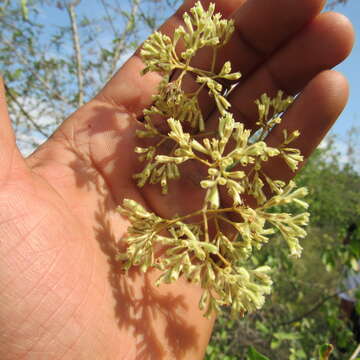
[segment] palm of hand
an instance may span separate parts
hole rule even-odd
[[[37,349],[47,349],[44,358],[92,358],[98,353],[100,358],[133,358],[142,354],[152,354],[151,358],[160,358],[167,355],[165,347],[159,342],[158,334],[165,333],[172,352],[178,354],[192,347],[191,339],[196,333],[194,327],[186,324],[184,312],[190,305],[185,303],[184,293],[191,292],[191,288],[183,289],[181,284],[171,287],[172,293],[155,290],[152,285],[155,275],[142,276],[133,271],[126,277],[121,273],[115,260],[115,241],[125,234],[128,223],[114,210],[123,197],[129,197],[141,201],[141,195],[131,179],[135,157],[133,153],[135,124],[130,115],[101,102],[94,101],[72,116],[47,144],[25,162],[16,151],[9,169],[2,174],[3,184],[0,191],[1,221],[1,233],[7,235],[1,249],[2,258],[7,266],[4,283],[10,307],[1,322],[11,321],[11,326],[1,340],[9,345],[15,341],[23,345],[10,355],[20,357],[24,354],[37,354]],[[103,136],[117,134],[113,149],[103,148]],[[79,117],[86,116],[81,129],[72,129]],[[113,191],[111,178],[118,179],[116,189],[121,192]],[[124,129],[123,135],[119,137],[117,125]],[[107,118],[106,128],[102,128],[102,118]],[[67,137],[68,133],[75,134],[73,139]],[[193,303],[194,310],[198,306],[195,299]],[[10,356],[4,352],[3,358]]]
[[[192,182],[186,182],[179,188],[163,200],[149,187],[140,192],[130,177],[138,167],[133,150],[136,139],[133,131],[139,126],[135,119],[147,105],[159,79],[157,75],[148,74],[145,81],[139,77],[140,61],[134,56],[97,97],[65,121],[53,137],[25,162],[15,148],[8,123],[0,138],[2,166],[0,196],[0,256],[3,267],[0,278],[0,290],[4,294],[0,318],[0,326],[4,331],[0,338],[0,357],[6,359],[21,357],[28,359],[123,359],[200,358],[206,345],[212,322],[204,319],[197,309],[200,289],[181,282],[157,289],[152,286],[156,274],[141,275],[134,270],[126,277],[120,273],[114,259],[115,250],[114,241],[125,234],[128,223],[114,210],[125,197],[132,198],[147,205],[164,216],[193,206],[194,195]],[[337,73],[321,74],[310,83],[288,116],[287,123],[305,132],[306,141],[297,145],[308,155],[320,140],[345,103],[346,95],[346,83]],[[347,36],[332,39],[332,46],[343,49],[330,54],[318,45],[318,56],[295,71],[290,69],[283,80],[291,92],[298,91],[316,74],[342,60],[350,48],[351,37],[349,25],[343,20],[334,31],[347,32]],[[250,60],[245,58],[246,63],[237,65],[253,74],[234,97],[233,102],[241,104],[240,95],[259,91],[259,83],[267,81],[264,66],[250,69]],[[299,22],[304,25],[320,8],[320,1],[304,1],[300,8],[317,3]],[[233,1],[231,5],[219,4],[229,15],[242,1]],[[291,49],[291,40],[286,51],[274,61],[273,68],[280,65]],[[308,35],[309,39],[319,33],[320,19]],[[280,165],[274,170],[282,177],[289,177]],[[309,124],[315,119],[323,119],[308,131]],[[165,29],[175,26],[173,19],[165,25]],[[5,104],[2,104],[2,118],[6,118]],[[266,86],[272,91],[274,87],[272,83]],[[245,11],[257,13],[256,8]],[[321,20],[324,28],[327,21]],[[304,53],[304,59],[311,46]]]

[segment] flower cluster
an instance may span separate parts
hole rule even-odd
[[[302,250],[298,240],[306,235],[303,227],[308,224],[309,215],[306,211],[295,215],[284,211],[284,205],[295,204],[306,209],[307,205],[303,198],[308,193],[305,188],[296,189],[295,183],[272,178],[264,169],[264,164],[277,157],[281,157],[293,172],[303,159],[298,149],[292,148],[291,144],[300,134],[297,130],[289,134],[284,130],[284,141],[278,147],[270,147],[265,140],[270,131],[281,122],[283,114],[294,100],[280,92],[273,99],[263,94],[255,103],[258,109],[257,131],[251,131],[235,120],[230,110],[229,89],[223,89],[222,80],[236,84],[241,73],[231,73],[231,63],[226,62],[218,73],[214,71],[218,49],[228,42],[234,29],[234,23],[216,14],[212,3],[206,11],[199,2],[184,17],[185,28],[181,26],[175,31],[173,39],[158,32],[152,35],[144,44],[141,54],[146,67],[143,72],[154,71],[162,73],[164,77],[151,108],[145,111],[144,128],[137,133],[139,137],[152,139],[154,145],[134,148],[140,160],[145,163],[143,170],[134,176],[139,186],[160,183],[163,195],[169,192],[168,183],[180,178],[182,164],[189,161],[197,162],[207,169],[199,185],[199,191],[204,191],[204,200],[201,208],[195,212],[171,218],[163,218],[146,210],[133,200],[126,199],[118,210],[131,221],[128,231],[126,251],[118,256],[125,270],[137,265],[144,272],[153,267],[162,272],[156,284],[175,282],[180,276],[201,285],[203,292],[199,306],[208,316],[222,305],[230,305],[234,314],[254,311],[263,305],[265,296],[271,289],[270,267],[264,266],[252,269],[246,265],[254,249],[259,249],[276,233],[280,233],[289,246],[291,255],[299,257]],[[198,94],[206,88],[217,107],[219,114],[216,131],[208,131],[198,101]],[[210,71],[193,67],[190,62],[199,49],[206,46],[213,49],[213,59]],[[195,92],[187,93],[183,90],[183,78],[189,72],[196,81],[199,87]],[[181,39],[186,50],[178,54],[175,47]],[[231,200],[223,207],[222,196],[226,192]],[[168,130],[164,134],[162,121],[166,123]],[[170,76],[175,71],[178,75],[170,82]],[[171,151],[163,152],[164,144]],[[159,248],[163,249],[161,255],[156,253]]]

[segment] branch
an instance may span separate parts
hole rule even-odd
[[[358,353],[359,355],[360,349],[360,345],[359,343],[357,347],[351,356],[349,360],[356,360]]]
[[[38,132],[46,138],[50,137],[49,136],[48,134],[44,132],[41,128],[36,122],[33,118],[24,108],[13,93],[5,83],[4,85],[6,92],[13,101],[19,108],[21,112],[30,122]]]
[[[68,105],[72,106],[71,102],[69,101],[51,87],[45,79],[39,75],[38,71],[35,71],[32,67],[27,58],[24,57],[12,43],[4,39],[2,39],[3,43],[8,46],[12,49],[14,54],[18,57],[20,61],[35,78],[43,85],[44,89],[48,91],[47,95],[48,95],[49,98],[53,97],[58,100],[62,101]]]
[[[108,73],[107,80],[109,80],[115,71],[117,66],[117,64],[125,48],[125,43],[127,36],[131,33],[133,29],[133,25],[132,23],[134,20],[139,8],[139,4],[141,0],[132,0],[132,4],[129,17],[124,30],[119,39],[114,51],[114,56],[113,56],[109,72]]]
[[[69,16],[71,24],[72,35],[73,45],[75,56],[76,68],[78,87],[78,107],[82,106],[84,103],[84,84],[82,64],[82,57],[81,53],[80,40],[77,23],[77,18],[75,10],[76,3],[75,5],[73,2],[66,6]]]
[[[342,293],[346,293],[351,292],[352,289],[351,289],[347,291],[341,290],[336,292],[325,297],[313,307],[304,313],[288,321],[280,323],[276,326],[280,326],[289,325],[293,323],[297,322],[307,317],[313,313],[321,307],[324,303],[333,298],[341,294]]]
[[[111,27],[114,34],[114,37],[118,37],[118,33],[116,29],[112,18],[109,12],[107,4],[106,5],[105,0],[100,0],[103,7],[105,11]]]

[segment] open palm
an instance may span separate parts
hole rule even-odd
[[[201,359],[208,341],[213,321],[204,318],[198,308],[201,289],[184,281],[157,288],[153,286],[156,271],[143,275],[134,270],[127,275],[122,274],[115,260],[116,242],[126,233],[128,222],[115,211],[124,198],[132,198],[165,217],[188,210],[196,204],[196,180],[189,175],[166,197],[161,197],[157,188],[138,189],[131,178],[139,165],[133,150],[137,142],[134,131],[142,125],[137,120],[149,103],[161,77],[153,73],[140,77],[142,63],[136,53],[97,96],[66,120],[48,141],[27,159],[23,159],[16,147],[6,108],[3,89],[0,101],[1,132],[0,139],[0,359]],[[302,92],[284,118],[284,126],[289,129],[300,129],[302,136],[295,145],[307,156],[311,154],[344,107],[347,97],[347,82],[340,74],[329,70],[347,56],[352,46],[353,32],[348,20],[335,13],[319,14],[323,5],[323,0],[251,0],[218,0],[216,6],[224,15],[235,19],[237,29],[230,44],[223,50],[221,56],[231,60],[235,70],[243,73],[242,84],[231,94],[232,112],[250,128],[254,125],[256,109],[252,101],[264,92],[274,94],[280,88],[291,94]],[[171,33],[181,21],[181,14],[192,6],[194,1],[190,0],[162,26],[162,32]],[[281,164],[271,164],[269,170],[276,179],[293,177]],[[275,145],[282,131],[280,126],[267,141]],[[205,107],[209,122],[215,114],[213,104],[207,103]],[[209,57],[203,54],[195,60],[204,65]]]

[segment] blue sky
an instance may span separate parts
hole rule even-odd
[[[356,39],[354,48],[349,58],[335,68],[344,74],[348,78],[350,85],[350,96],[349,101],[344,111],[333,128],[333,132],[342,135],[344,135],[349,128],[353,125],[359,126],[360,112],[359,101],[360,103],[360,45],[358,39]],[[356,35],[360,34],[360,0],[349,0],[348,4],[345,5],[337,6],[334,10],[342,13],[350,19],[354,26]]]

